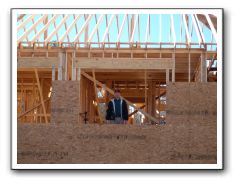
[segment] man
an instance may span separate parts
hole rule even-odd
[[[108,104],[108,108],[106,112],[106,117],[107,123],[122,124],[127,124],[128,118],[128,109],[127,104],[125,100],[121,99],[120,90],[118,89],[116,89],[114,93],[114,97]]]

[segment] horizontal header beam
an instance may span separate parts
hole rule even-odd
[[[76,57],[75,61],[76,65],[77,68],[90,69],[88,68],[97,69],[172,69],[173,67],[173,59],[105,59],[99,58],[101,59],[77,59]]]

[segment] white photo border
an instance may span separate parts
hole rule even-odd
[[[220,8],[97,8],[30,8],[12,8],[11,11],[11,118],[11,169],[93,169],[106,169],[104,170],[113,169],[125,169],[129,170],[140,169],[195,169],[223,169],[223,145],[223,84],[223,55],[223,38],[224,26],[223,15],[224,9]],[[217,78],[217,164],[18,164],[17,161],[17,106],[16,97],[17,99],[17,14],[67,14],[69,13],[75,14],[86,13],[92,13],[99,14],[103,13],[114,14],[126,13],[137,14],[151,13],[158,14],[181,14],[185,13],[188,14],[199,13],[216,14],[217,18],[217,69],[218,73]]]

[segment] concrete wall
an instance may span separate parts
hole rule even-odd
[[[48,125],[32,124],[18,124],[18,163],[211,163],[216,163],[216,91],[216,84],[211,83],[201,84],[175,83],[177,84],[169,84],[167,92],[167,103],[168,109],[167,120],[167,124],[162,126],[152,125],[144,125],[140,126],[134,125],[99,125],[95,124],[85,125],[79,125],[63,121],[69,121],[70,113],[61,115],[53,115],[54,122]],[[56,107],[66,107],[64,103],[55,102]],[[62,95],[67,95],[65,88]],[[190,111],[189,106],[193,106]],[[70,106],[74,108],[75,104]],[[59,122],[56,121],[59,116]]]

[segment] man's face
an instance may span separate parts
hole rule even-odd
[[[115,92],[114,94],[115,98],[120,98],[120,92]]]

